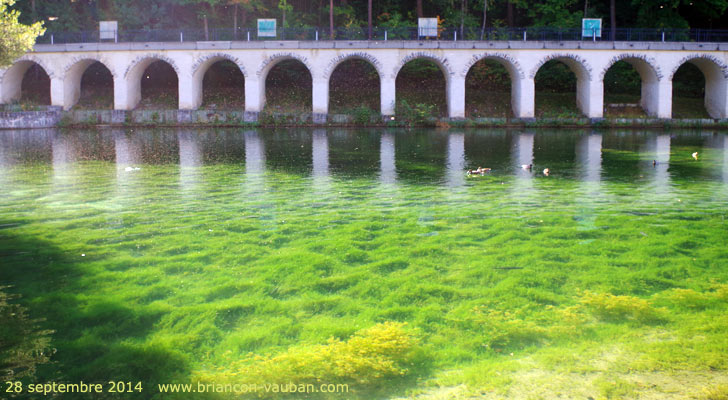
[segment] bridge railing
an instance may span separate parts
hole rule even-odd
[[[421,31],[416,27],[403,27],[393,28],[373,27],[371,33],[367,27],[350,27],[346,28],[336,28],[332,31],[327,28],[278,28],[275,36],[259,36],[256,28],[223,28],[209,29],[206,33],[203,29],[167,30],[123,30],[107,32],[92,31],[70,32],[47,32],[36,40],[40,44],[87,43],[102,42],[184,42],[207,41],[311,40],[441,40],[456,41],[460,40],[483,41],[626,41],[673,42],[728,42],[728,30],[688,29],[648,29],[622,28],[614,30],[604,29],[600,32],[569,28],[550,28],[540,27],[518,28],[489,28],[483,29],[476,27],[443,27],[437,29],[437,35],[427,36],[428,32]]]

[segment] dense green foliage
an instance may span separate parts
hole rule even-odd
[[[253,27],[255,18],[278,18],[280,26],[289,27],[328,27],[329,2],[310,0],[109,0],[30,0],[16,5],[23,13],[21,18],[27,22],[57,18],[47,23],[51,31],[97,30],[99,20],[118,20],[121,29],[169,29],[188,28],[203,29],[205,19],[211,28]],[[695,1],[689,0],[616,0],[616,23],[618,27],[719,28],[726,27],[728,0]],[[579,27],[581,17],[603,18],[605,27],[610,27],[609,0],[590,1],[587,8],[582,0],[552,0],[533,2],[522,0],[488,0],[487,27],[515,26]],[[460,26],[461,22],[467,26],[480,27],[483,19],[483,1],[422,0],[423,16],[439,16],[444,26]],[[416,26],[417,13],[411,1],[387,0],[373,3],[373,25],[385,27]],[[367,0],[335,0],[334,5],[334,23],[336,27],[367,26]]]
[[[35,43],[35,39],[45,31],[42,22],[36,22],[29,25],[25,25],[18,22],[19,14],[19,10],[11,10],[8,8],[14,4],[14,0],[0,0],[0,67],[4,67],[9,65],[17,58],[32,48]]]

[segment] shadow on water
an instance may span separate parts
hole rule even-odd
[[[80,283],[84,270],[83,264],[46,240],[15,233],[24,221],[0,221],[0,316],[4,316],[0,332],[0,367],[4,370],[13,368],[14,372],[0,371],[0,377],[21,379],[25,384],[55,382],[60,383],[102,383],[106,394],[57,394],[57,398],[81,399],[119,398],[108,393],[108,381],[141,382],[145,391],[141,393],[123,393],[123,398],[150,398],[156,391],[156,383],[189,382],[189,369],[184,355],[166,347],[144,344],[144,339],[161,316],[159,312],[132,307],[117,301],[88,302],[85,289]],[[6,325],[4,314],[18,314],[15,323]],[[17,354],[21,350],[26,357]],[[35,374],[30,374],[36,366]]]

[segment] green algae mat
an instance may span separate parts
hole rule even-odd
[[[294,399],[623,399],[726,399],[728,390],[728,138],[721,132],[683,131],[329,130],[323,129],[119,130],[85,131],[23,130],[0,133],[0,398],[137,399],[289,398]],[[466,174],[479,167],[491,169],[483,174]]]

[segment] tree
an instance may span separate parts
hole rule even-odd
[[[610,0],[610,26],[612,42],[616,40],[616,9],[615,0]]]
[[[9,10],[8,8],[14,4],[14,0],[0,0],[0,67],[10,66],[14,60],[21,56],[33,47],[36,39],[39,35],[43,34],[45,30],[42,26],[42,22],[37,22],[31,25],[24,25],[18,22],[18,18],[20,14],[18,10]]]
[[[333,0],[330,0],[329,5],[329,19],[330,35],[330,39],[333,40],[334,38],[334,21],[333,14],[334,16],[333,10],[334,6],[333,5]]]
[[[372,0],[368,0],[368,39],[371,40],[372,38]]]
[[[483,19],[481,32],[480,39],[483,40],[484,35],[486,26],[487,8],[488,4],[488,0],[483,0],[484,5],[483,6]]]

